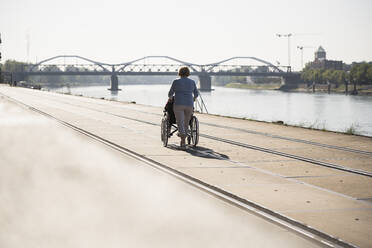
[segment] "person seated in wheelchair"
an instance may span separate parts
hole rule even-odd
[[[198,92],[195,81],[188,78],[190,74],[190,71],[188,67],[181,67],[178,72],[180,78],[173,81],[172,85],[168,93],[169,100],[167,101],[172,101],[174,98],[173,109],[178,129],[178,135],[181,139],[180,146],[185,148],[185,140],[189,131],[188,128],[190,119],[193,113],[193,104],[198,96]]]
[[[174,106],[174,97],[170,98],[168,98],[168,100],[164,108],[164,111],[168,113],[169,119],[169,123],[170,125],[175,124],[176,124],[176,119],[173,108]]]

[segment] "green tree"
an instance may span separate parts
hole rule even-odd
[[[325,82],[323,75],[323,70],[315,70],[314,73],[314,82],[318,84],[321,84]]]
[[[333,70],[325,70],[322,74],[321,73],[322,81],[332,83],[333,79]]]
[[[315,78],[315,70],[307,68],[306,68],[302,71],[301,75],[302,79],[308,84],[312,84],[314,82]]]
[[[352,81],[357,83],[358,84],[366,84],[368,83],[367,72],[370,66],[368,63],[362,62],[364,63],[354,64],[352,67],[350,72],[350,76]]]
[[[369,64],[369,68],[367,70],[367,79],[369,84],[372,84],[372,64]]]
[[[335,70],[335,83],[337,88],[339,84],[345,84],[347,77],[347,76],[346,72],[341,70],[337,70],[336,72]]]
[[[3,71],[10,72],[24,72],[26,69],[28,65],[28,64],[23,62],[19,62],[15,60],[6,60],[3,66]]]

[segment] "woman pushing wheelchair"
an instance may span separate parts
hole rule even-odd
[[[189,79],[190,71],[188,67],[181,67],[178,72],[179,77],[181,78],[174,80],[168,94],[169,99],[168,101],[174,100],[173,109],[176,119],[178,130],[178,135],[181,139],[180,145],[183,149],[186,145],[185,140],[188,135],[189,131],[188,129],[190,120],[193,113],[193,104],[195,100],[198,96],[198,91],[194,80]]]

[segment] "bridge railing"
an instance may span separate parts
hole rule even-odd
[[[182,65],[178,64],[131,64],[126,66],[121,68],[122,69],[117,70],[117,72],[177,72],[178,70]]]
[[[232,72],[232,73],[236,72],[245,73],[243,72],[250,73],[260,73],[277,72],[277,67],[264,66],[260,65],[228,65],[224,64],[222,65],[218,65],[212,68],[207,72],[211,73],[228,72]]]
[[[31,65],[29,65],[26,69],[27,72],[81,72],[94,71],[98,72],[109,71],[106,69],[105,71],[101,66],[94,64],[42,64],[37,66]]]

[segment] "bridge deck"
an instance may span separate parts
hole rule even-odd
[[[86,98],[18,88],[0,87],[0,93],[4,95],[87,131],[153,160],[252,202],[283,215],[311,226],[325,233],[362,247],[369,247],[372,242],[370,235],[372,231],[372,179],[369,175],[372,171],[371,161],[372,153],[372,138],[346,135],[277,125],[201,114],[197,115],[200,122],[200,145],[195,149],[190,148],[186,152],[178,149],[178,137],[171,137],[169,149],[161,146],[160,139],[160,128],[161,108]],[[337,168],[323,167],[334,164]],[[364,171],[365,175],[357,174]]]

